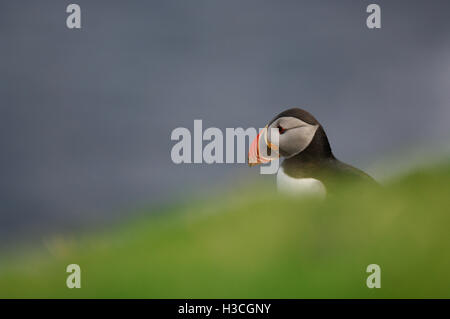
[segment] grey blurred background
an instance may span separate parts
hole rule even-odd
[[[289,107],[300,106],[314,114],[326,129],[337,157],[364,169],[388,155],[427,145],[447,144],[450,133],[450,1],[316,1],[209,0],[177,1],[73,1],[82,7],[82,30],[68,30],[65,23],[67,1],[23,1],[3,0],[0,5],[0,241],[4,247],[27,238],[36,238],[70,229],[82,229],[130,216],[133,207],[150,204],[172,202],[217,186],[230,185],[239,177],[262,178],[256,169],[249,170],[244,164],[208,165],[175,165],[170,161],[171,131],[180,125],[192,129],[194,119],[203,119],[203,127],[261,127],[277,113]],[[366,26],[366,5],[377,2],[382,8],[382,30],[369,30]]]

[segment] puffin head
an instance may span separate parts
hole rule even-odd
[[[286,159],[292,158],[300,154],[304,154],[310,156],[332,156],[331,149],[326,135],[320,123],[308,112],[299,108],[293,108],[282,112],[273,118],[262,131],[258,134],[256,138],[251,144],[248,156],[250,166],[268,162],[277,158],[282,157]]]

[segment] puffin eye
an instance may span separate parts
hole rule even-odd
[[[280,125],[277,126],[277,127],[279,130],[279,134],[284,134],[286,130],[285,128],[284,128]]]

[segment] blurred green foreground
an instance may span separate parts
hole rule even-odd
[[[79,239],[62,238],[48,242],[40,249],[26,250],[15,256],[1,255],[0,280],[0,297],[5,298],[297,298],[450,298],[450,164],[419,170],[378,189],[362,185],[343,185],[338,193],[323,201],[311,199],[297,200],[274,196],[272,188],[262,188],[252,192],[245,188],[211,197],[200,201],[180,203],[177,207],[163,209],[159,214],[147,214],[135,221],[100,234],[85,235]],[[67,289],[66,284],[66,266],[73,263],[81,266],[81,289]],[[366,267],[373,263],[381,266],[381,289],[369,289],[366,285]]]

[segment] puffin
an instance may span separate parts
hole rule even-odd
[[[269,162],[282,157],[283,161],[277,172],[277,189],[282,193],[293,195],[316,195],[323,198],[330,193],[334,193],[342,180],[353,182],[365,182],[376,185],[378,184],[372,177],[363,171],[339,160],[334,156],[327,136],[323,127],[313,115],[301,108],[292,108],[277,114],[257,136],[250,146],[248,157],[248,162],[250,166]]]

